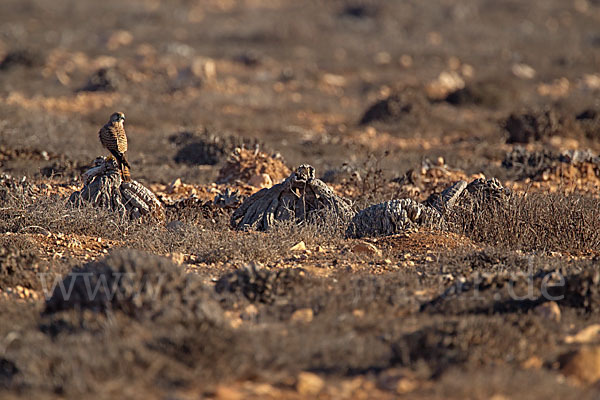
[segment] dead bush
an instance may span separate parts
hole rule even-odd
[[[597,250],[600,246],[600,200],[575,194],[571,195],[531,193],[525,194],[513,194],[501,202],[490,201],[484,197],[475,198],[473,201],[458,205],[447,216],[450,230],[467,236],[474,240],[492,245],[498,245],[526,251],[548,251],[572,253],[584,253]]]

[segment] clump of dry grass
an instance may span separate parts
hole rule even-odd
[[[58,197],[37,197],[24,195],[11,197],[1,203],[3,216],[0,220],[0,232],[25,233],[58,233],[83,235],[120,241],[126,247],[162,254],[177,252],[197,255],[198,261],[208,263],[233,261],[242,262],[258,261],[266,263],[281,259],[289,255],[289,248],[302,240],[308,245],[329,243],[342,239],[345,227],[339,219],[328,215],[319,216],[318,221],[306,222],[298,225],[291,221],[279,222],[268,233],[252,232],[240,232],[231,230],[227,213],[199,213],[192,219],[175,220],[158,223],[154,221],[134,221],[103,209],[84,204],[79,207],[66,206],[66,200]]]
[[[231,229],[223,219],[215,221],[207,220],[196,223],[180,223],[174,228],[166,229],[162,226],[147,226],[132,233],[127,237],[126,242],[128,246],[159,254],[163,254],[176,252],[194,254],[199,262],[209,263],[226,262],[253,262],[270,263],[290,256],[290,248],[302,240],[307,246],[329,244],[343,239],[343,232],[341,224],[335,218],[326,218],[318,223],[305,223],[297,225],[291,221],[279,222],[267,233],[254,231],[242,232]]]
[[[527,194],[514,194],[502,201],[496,201],[480,198],[468,204],[457,207],[448,216],[449,226],[452,231],[465,235],[479,242],[527,251],[549,251],[573,253],[582,253],[600,250],[600,200],[579,195],[529,193]]]
[[[40,197],[36,199],[26,198],[16,198],[3,205],[4,216],[0,220],[0,232],[27,233],[58,233],[56,232],[99,236],[111,239],[120,239],[125,235],[139,228],[143,224],[132,222],[128,218],[119,216],[106,210],[86,205],[79,207],[67,207],[65,199],[58,197]]]

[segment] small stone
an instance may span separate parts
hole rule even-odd
[[[170,194],[174,193],[181,187],[182,183],[181,179],[180,178],[176,178],[175,180],[170,183],[167,189],[167,193],[171,193]]]
[[[310,323],[313,320],[314,314],[311,308],[302,308],[304,309],[299,309],[295,311],[294,312],[291,316],[290,320],[294,322]]]
[[[352,251],[353,253],[357,253],[371,255],[381,256],[381,251],[374,245],[370,243],[366,242],[360,242],[353,246]]]
[[[124,30],[119,30],[113,33],[112,33],[107,42],[107,48],[110,50],[115,50],[122,46],[126,46],[132,43],[133,39],[133,35],[129,32]]]
[[[272,180],[268,174],[264,173],[262,174],[257,174],[251,177],[248,183],[250,185],[254,187],[261,188],[269,188],[273,186],[273,184]]]
[[[418,383],[416,380],[408,378],[402,378],[398,380],[396,387],[396,392],[399,394],[406,394],[411,392],[418,388]]]
[[[290,251],[306,251],[307,249],[305,244],[304,241],[301,241],[299,242],[290,248]]]
[[[561,369],[563,374],[567,376],[575,379],[583,383],[592,384],[600,380],[600,346],[587,346],[581,348],[574,353],[563,356],[563,360],[561,363]]]
[[[537,306],[534,310],[535,313],[545,319],[557,322],[560,322],[561,318],[561,313],[560,308],[556,302],[550,301]]]
[[[511,68],[512,73],[517,77],[523,79],[527,79],[527,80],[535,78],[536,74],[536,71],[530,66],[526,64],[514,64]]]
[[[570,335],[565,338],[565,343],[570,344],[576,343],[581,344],[586,344],[596,342],[600,342],[600,324],[594,324],[585,328],[574,335]]]
[[[521,364],[522,368],[527,369],[539,369],[543,366],[543,362],[540,358],[536,356],[532,356],[525,361]]]
[[[229,311],[225,311],[224,315],[228,321],[231,328],[236,329],[240,327],[243,323],[243,320],[232,311],[228,310]]]
[[[223,385],[219,385],[216,389],[214,398],[220,400],[241,400],[245,397],[239,390]]]
[[[249,304],[244,310],[241,315],[242,320],[250,320],[255,319],[259,312],[257,307],[253,304]]]
[[[325,384],[324,380],[317,375],[313,373],[307,372],[301,372],[298,376],[296,386],[297,391],[300,395],[309,396],[314,396],[318,394],[323,388]]]
[[[352,313],[355,317],[360,318],[364,317],[365,313],[365,311],[361,309],[354,309],[352,312]]]
[[[215,61],[211,59],[202,57],[198,57],[193,61],[191,66],[191,70],[194,75],[199,78],[205,79],[208,81],[212,81],[216,80],[217,74],[217,70]]]
[[[405,68],[410,68],[413,64],[413,58],[409,55],[405,54],[401,56],[399,61],[401,65]]]
[[[440,156],[440,157],[437,158],[436,162],[437,166],[442,166],[446,163],[445,162],[444,158]]]
[[[377,379],[377,386],[382,389],[390,391],[394,391],[399,394],[405,394],[413,391],[418,388],[418,381],[412,377],[412,374],[408,371],[396,368],[391,368],[380,373]]]
[[[169,253],[167,256],[175,263],[179,265],[181,265],[184,263],[185,259],[185,255],[181,253],[177,252],[173,253]]]
[[[331,74],[328,73],[323,75],[323,82],[329,85],[334,86],[343,86],[346,84],[346,80],[343,76],[339,75]]]

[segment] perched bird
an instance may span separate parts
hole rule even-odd
[[[116,112],[111,115],[109,121],[99,130],[99,137],[103,146],[110,151],[117,161],[124,181],[131,181],[130,171],[130,166],[126,158],[126,154],[128,147],[127,142],[127,138],[124,127],[125,115],[121,112]]]

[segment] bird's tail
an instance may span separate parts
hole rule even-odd
[[[130,168],[129,162],[128,162],[125,154],[123,154],[122,157],[120,165],[121,169],[122,177],[124,181],[131,181]]]
[[[125,152],[122,156],[122,158],[121,163],[127,167],[128,169],[131,168],[129,163],[126,157],[126,153]]]
[[[130,168],[129,162],[127,161],[126,156],[127,155],[116,152],[111,151],[111,152],[115,157],[119,165],[121,172],[122,177],[124,181],[131,181]]]
[[[130,169],[127,165],[123,164],[121,164],[121,171],[122,177],[124,181],[131,181]]]

